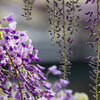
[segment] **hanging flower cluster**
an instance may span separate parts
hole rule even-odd
[[[34,98],[37,98],[37,96],[45,94],[45,91],[48,93],[48,99],[51,94],[51,96],[53,95],[51,91],[51,90],[49,91],[50,87],[51,89],[51,84],[45,81],[46,79],[42,70],[46,69],[37,64],[35,65],[31,65],[30,62],[33,61],[37,61],[39,62],[40,60],[38,56],[38,50],[35,49],[32,45],[32,40],[28,38],[27,33],[24,31],[17,31],[16,28],[16,24],[18,24],[14,21],[13,20],[12,14],[2,19],[5,21],[6,21],[10,22],[8,27],[1,27],[0,30],[0,87],[4,93],[8,94],[8,97],[11,98],[15,98],[19,100],[23,100],[29,98],[31,98],[31,94]],[[7,77],[3,72],[6,65],[8,66],[8,70],[9,74]],[[7,87],[8,77],[10,77],[12,78],[12,82],[11,86]],[[40,86],[46,87],[45,88],[45,90],[42,91],[40,88]],[[17,80],[18,85],[14,82]],[[15,95],[11,94],[16,91]],[[47,92],[46,90],[47,88],[48,90]]]
[[[91,56],[86,58],[90,61],[89,64],[89,65],[92,70],[91,72],[90,70],[90,78],[93,84],[90,84],[90,87],[93,89],[89,91],[92,93],[93,93],[93,97],[97,100],[98,100],[98,97],[100,93],[100,89],[99,91],[100,87],[99,85],[100,83],[100,79],[99,81],[100,77],[100,71],[99,73],[100,67],[99,69],[100,65],[100,10],[99,8],[100,4],[100,0],[86,0],[85,4],[86,3],[87,5],[90,1],[93,7],[94,5],[96,9],[92,9],[95,11],[90,10],[85,13],[85,15],[89,17],[86,21],[86,22],[88,25],[89,26],[85,27],[85,29],[89,29],[91,33],[90,33],[88,37],[92,39],[92,41],[90,41],[87,43],[85,44],[91,46],[95,51],[97,56]]]
[[[25,5],[24,9],[23,7],[24,13],[21,15],[24,16],[27,21],[28,19],[28,21],[32,19],[31,16],[32,12],[33,4],[35,0],[23,0],[23,1]]]
[[[65,80],[60,78],[60,79],[54,82],[54,84],[52,84],[48,81],[46,76],[47,76],[51,73],[55,75],[61,75],[61,71],[59,71],[55,65],[50,67],[48,70],[47,74],[46,75],[43,72],[42,72],[45,68],[41,66],[38,64],[33,64],[35,65],[29,64],[33,61],[35,61],[39,62],[40,60],[40,58],[38,56],[38,50],[33,47],[32,44],[32,40],[27,36],[27,32],[25,31],[17,31],[16,28],[17,23],[13,20],[13,14],[3,18],[4,23],[5,22],[9,22],[9,25],[6,27],[1,26],[0,29],[0,100],[6,100],[8,97],[8,100],[75,100],[76,96],[72,95],[72,90],[68,89],[61,89],[64,87],[68,86],[69,82],[70,81]],[[1,24],[2,24],[1,20],[0,23]],[[7,69],[8,67],[8,71]]]
[[[76,22],[79,18],[79,17],[76,12],[82,11],[81,10],[79,3],[78,5],[78,0],[70,0],[66,2],[65,0],[51,0],[53,1],[49,0],[46,0],[48,4],[47,3],[48,12],[50,16],[49,17],[49,23],[52,27],[48,30],[51,36],[51,40],[53,45],[56,44],[60,47],[58,53],[59,51],[60,57],[60,59],[61,67],[60,67],[62,71],[62,76],[64,79],[68,79],[68,76],[66,75],[70,74],[70,70],[71,64],[69,60],[69,59],[73,58],[71,57],[72,51],[71,52],[72,47],[70,46],[69,45],[73,43],[73,40],[72,33],[74,37],[76,35],[74,34],[78,31],[77,26],[80,24],[76,24]],[[68,49],[67,47],[68,45]]]
[[[38,56],[38,50],[35,49],[32,45],[32,40],[28,38],[28,37],[25,31],[17,31],[16,28],[16,24],[18,24],[14,21],[13,20],[12,14],[2,19],[5,21],[6,21],[10,22],[8,27],[1,27],[0,30],[0,71],[0,78],[1,82],[0,87],[4,93],[8,94],[8,97],[14,97],[20,100],[24,100],[24,96],[26,93],[26,98],[28,98],[29,93],[35,97],[39,94],[40,94],[38,87],[43,84],[42,81],[40,82],[39,80],[46,80],[46,79],[43,72],[40,71],[44,69],[44,68],[37,64],[38,65],[31,65],[30,62],[33,61],[40,61],[39,57]],[[12,78],[12,86],[11,86],[7,88],[6,85],[8,80],[7,76],[9,76]],[[9,75],[5,76],[2,72],[6,65],[8,66]],[[16,79],[18,83],[18,86],[14,83],[15,81]],[[11,94],[14,92],[12,91],[16,91],[16,92],[15,96]]]

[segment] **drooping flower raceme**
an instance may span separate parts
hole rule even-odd
[[[44,80],[46,80],[46,78],[43,72],[41,71],[45,69],[45,68],[37,64],[35,65],[31,65],[30,62],[33,61],[37,61],[39,62],[40,60],[38,56],[38,50],[34,48],[32,44],[32,40],[27,36],[27,32],[25,31],[17,31],[16,28],[17,22],[14,21],[12,15],[12,14],[2,19],[5,21],[6,21],[10,22],[8,26],[9,27],[1,27],[0,30],[0,87],[4,93],[6,93],[8,96],[8,98],[15,98],[19,100],[24,100],[25,97],[25,100],[29,100],[27,99],[30,98],[30,100],[37,98],[37,96],[40,96],[46,93],[47,91],[48,95],[48,96],[44,95],[44,97],[46,96],[46,98],[50,98],[50,95],[52,95],[52,91],[50,90],[52,85]],[[8,88],[7,84],[9,80],[8,81],[8,77],[12,78],[12,83]],[[44,90],[41,90],[40,87],[44,87]],[[5,70],[6,66],[8,66],[8,70]],[[17,80],[18,85],[14,82]],[[8,75],[5,75],[6,72],[8,72]],[[15,95],[11,93],[15,92]]]
[[[90,78],[93,84],[90,84],[90,87],[93,89],[89,91],[92,93],[93,93],[93,97],[97,100],[98,100],[98,97],[100,93],[99,88],[99,84],[100,84],[99,80],[100,74],[99,70],[100,68],[100,8],[99,10],[100,6],[100,0],[86,0],[85,4],[88,4],[90,1],[91,5],[88,5],[93,7],[95,8],[90,10],[90,9],[84,14],[89,17],[88,18],[86,21],[86,23],[89,25],[85,27],[85,29],[89,29],[90,31],[90,33],[88,37],[92,39],[92,41],[90,41],[87,43],[85,44],[93,48],[96,53],[96,56],[91,56],[86,58],[90,61],[89,64],[89,65],[92,70],[91,72],[90,70]]]
[[[53,45],[57,44],[59,47],[58,53],[60,54],[59,61],[60,59],[60,69],[62,72],[61,77],[65,78],[63,79],[68,79],[68,75],[70,74],[70,70],[71,66],[70,60],[72,57],[71,58],[72,52],[72,47],[70,46],[73,42],[72,33],[74,37],[76,35],[73,33],[77,33],[78,31],[77,26],[80,26],[78,25],[80,24],[76,23],[79,18],[78,14],[76,13],[80,11],[81,11],[80,5],[78,4],[78,0],[66,0],[68,1],[64,0],[45,0],[47,1],[47,5],[49,16],[49,23],[51,27],[48,29],[50,30],[48,30],[51,36],[51,40]]]
[[[24,16],[27,21],[30,21],[32,19],[31,16],[33,8],[33,3],[34,5],[35,0],[23,0],[25,7],[21,9],[25,10],[23,11],[25,12],[21,15]]]
[[[12,100],[73,100],[72,90],[68,89],[63,89],[63,87],[67,87],[69,83],[69,81],[64,79],[60,79],[54,82],[54,84],[51,84],[47,78],[46,76],[47,76],[51,73],[54,75],[61,75],[61,71],[59,71],[55,65],[50,67],[48,70],[47,74],[45,76],[45,74],[42,72],[45,68],[37,64],[32,65],[31,63],[32,61],[36,61],[39,62],[40,60],[40,58],[38,56],[38,50],[34,48],[32,44],[32,40],[27,36],[27,32],[25,31],[17,31],[16,28],[17,22],[14,21],[13,18],[12,14],[4,18],[3,21],[8,21],[9,23],[8,27],[5,27],[1,26],[0,29],[0,99],[3,100],[7,100],[5,99]],[[1,23],[2,25],[2,22]]]
[[[16,23],[13,19],[13,15],[12,14],[4,18],[3,21],[8,21],[9,23],[8,27],[3,27],[3,25],[0,29],[0,87],[3,93],[7,94],[7,97],[10,98],[14,98],[17,100],[39,100],[37,99],[41,100],[44,98],[52,100],[52,98],[54,98],[56,93],[55,92],[52,88],[52,84],[48,82],[47,83],[47,79],[42,71],[42,70],[46,69],[45,68],[37,64],[33,65],[30,64],[31,61],[35,61],[39,62],[40,60],[38,56],[38,50],[34,48],[32,44],[32,40],[27,36],[27,32],[25,31],[17,31],[16,29],[17,21]],[[53,73],[55,75],[60,75],[61,73],[57,68],[56,66],[51,66],[53,67],[49,68],[49,72]],[[60,80],[60,84],[62,88],[63,84],[65,86],[67,86],[68,82],[65,81],[67,80]],[[55,86],[55,90],[57,90],[58,85],[53,85]],[[11,81],[9,86],[8,87],[9,82],[9,78],[11,78]],[[8,66],[8,70],[5,70],[6,66]],[[45,89],[40,89],[43,88]],[[2,22],[1,23],[2,25]]]
[[[55,81],[53,85],[52,83],[52,88],[54,92],[55,96],[51,96],[53,97],[49,100],[73,100],[73,96],[72,95],[73,91],[71,89],[67,89],[64,87],[67,87],[69,83],[69,81],[68,80],[60,79],[56,81]],[[59,75],[60,77],[61,71],[59,71],[55,65],[53,66],[51,66],[48,70],[47,74],[48,76],[51,72],[53,75]],[[43,95],[40,99],[39,97],[39,100],[47,100],[47,98],[43,98],[45,97]],[[60,72],[59,73],[59,74],[56,73]],[[47,85],[48,87],[48,84]],[[63,89],[64,88],[66,89]],[[53,93],[53,92],[52,91],[52,93]],[[47,94],[46,93],[46,95],[47,95]]]

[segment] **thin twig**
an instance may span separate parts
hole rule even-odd
[[[99,42],[100,37],[99,32],[99,24],[100,26],[99,19],[99,0],[97,0],[97,33],[99,40],[98,38],[98,43],[97,56],[97,67],[96,80],[96,100],[98,100],[98,80],[99,72],[98,74],[99,68],[99,62],[100,54],[99,56],[100,48],[99,44],[100,46],[100,40]]]
[[[63,31],[64,43],[64,74],[63,78],[66,79],[66,39],[65,26],[65,0],[63,0],[62,5],[63,3]]]
[[[10,60],[12,65],[14,68],[15,74],[18,82],[20,94],[21,94],[21,100],[23,100],[23,96],[21,86],[20,81],[18,76],[17,71],[14,64],[12,59],[8,51],[6,50],[5,50]]]

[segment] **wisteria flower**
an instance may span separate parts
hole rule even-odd
[[[60,82],[62,86],[66,87],[69,83],[69,81],[62,79],[60,79]]]
[[[53,65],[55,66],[51,66],[48,70],[50,72],[55,75],[60,75],[61,73],[61,71],[57,70],[57,66]]]
[[[8,16],[3,18],[4,21],[12,22],[13,20],[13,14],[12,14],[8,15]]]
[[[68,89],[63,89],[63,87],[67,87],[69,83],[69,81],[61,78],[53,83],[50,83],[45,74],[42,71],[46,68],[38,64],[33,64],[32,66],[31,62],[35,61],[39,62],[40,60],[39,56],[38,55],[38,50],[32,45],[32,41],[28,36],[26,31],[20,31],[16,29],[17,21],[16,23],[13,19],[13,14],[3,18],[4,23],[6,21],[10,22],[9,23],[9,25],[5,27],[0,27],[0,90],[2,93],[1,97],[0,95],[0,99],[2,98],[5,100],[46,100],[74,100],[72,94],[73,91]],[[61,71],[57,69],[57,66],[53,65],[48,70],[47,75],[47,77],[49,73],[51,73],[55,75],[61,75]],[[54,1],[55,6],[59,6],[58,5],[55,0],[55,3]],[[76,98],[77,96],[75,95],[74,97]],[[11,80],[11,81],[9,80],[10,78]],[[2,24],[1,22],[0,24]],[[5,68],[6,66],[6,70]],[[83,98],[83,95],[82,96]]]
[[[17,22],[14,21],[13,18],[12,14],[3,18],[4,21],[8,21],[9,23],[8,27],[1,27],[0,30],[1,31],[0,34],[0,70],[1,75],[0,78],[1,82],[0,80],[1,85],[0,86],[3,92],[8,95],[8,97],[16,98],[16,100],[24,100],[25,97],[25,100],[29,100],[33,95],[33,99],[34,98],[38,96],[42,96],[42,94],[46,94],[44,95],[48,97],[50,96],[52,97],[54,96],[51,91],[51,83],[47,82],[46,83],[46,78],[44,73],[41,71],[45,69],[45,68],[37,64],[38,65],[31,65],[30,63],[33,61],[40,61],[40,59],[38,56],[38,50],[33,47],[32,44],[32,40],[30,39],[29,38],[26,31],[17,31],[16,28]],[[7,71],[9,74],[7,77],[4,73],[5,70],[3,68],[4,66],[8,66],[8,70]],[[8,81],[9,83],[8,76],[12,78],[12,86],[11,84],[8,88],[7,85]],[[44,87],[45,89],[43,92],[40,87]],[[18,84],[15,83],[15,81],[16,79]],[[25,91],[29,92],[27,93],[23,92]],[[44,92],[47,91],[48,93]],[[15,92],[14,93],[14,94],[11,93]],[[49,89],[48,91],[46,90]],[[14,88],[11,88],[12,87]]]

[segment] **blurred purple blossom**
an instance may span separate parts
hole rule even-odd
[[[57,70],[57,66],[54,65],[52,66],[47,70],[50,72],[55,75],[60,75],[61,73],[61,71]]]

